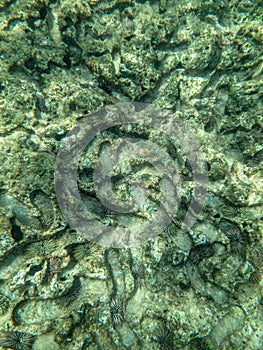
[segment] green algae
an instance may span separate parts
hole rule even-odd
[[[0,96],[1,192],[0,196],[1,248],[1,291],[3,310],[0,321],[2,331],[6,326],[38,335],[33,349],[51,348],[58,349],[154,349],[157,328],[163,322],[173,331],[174,348],[185,349],[207,336],[221,349],[260,349],[262,341],[262,276],[253,282],[253,272],[263,268],[254,265],[253,252],[262,249],[263,170],[262,165],[263,136],[262,77],[262,9],[259,1],[118,1],[21,1],[2,1],[0,5]],[[105,105],[125,101],[140,101],[152,103],[174,111],[177,117],[185,119],[202,143],[208,164],[209,184],[206,205],[194,227],[184,236],[178,230],[182,217],[176,217],[171,228],[147,244],[126,250],[106,250],[92,247],[88,259],[75,260],[70,248],[85,244],[84,239],[71,232],[61,214],[55,199],[53,175],[58,148],[66,134],[82,116],[98,110]],[[94,194],[93,182],[85,172],[98,158],[97,149],[113,142],[111,132],[100,136],[87,152],[90,162],[87,167],[85,156],[80,164],[81,177],[79,187],[90,196]],[[136,136],[147,135],[151,140],[167,149],[178,162],[178,168],[186,179],[192,178],[185,157],[176,146],[173,152],[164,136],[137,125],[133,131]],[[225,229],[229,222],[248,237],[245,257],[231,254],[231,242]],[[201,243],[211,243],[216,253],[193,267],[188,260],[191,248]],[[145,181],[152,186],[152,198],[158,200],[158,176],[148,167],[132,161],[125,165],[136,179],[134,168],[141,166]],[[115,330],[112,324],[109,302],[116,297],[123,299],[124,323]],[[73,287],[75,275],[80,278],[81,288],[66,308],[61,308],[56,301]],[[138,261],[143,267],[146,283],[137,289],[133,268]],[[61,269],[49,277],[49,284],[43,283],[51,261],[57,258],[62,259]],[[185,181],[181,213],[188,207],[191,190],[191,181]],[[127,188],[118,178],[115,184],[118,198],[127,199]],[[12,238],[13,218],[24,234],[19,243]],[[98,211],[106,222],[116,224],[116,217]],[[57,243],[41,255],[38,250],[51,240]],[[139,220],[147,218],[150,203],[146,211],[141,211]],[[122,172],[118,168],[116,179]]]

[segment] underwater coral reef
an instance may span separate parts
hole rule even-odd
[[[262,101],[263,71],[263,55],[262,2],[258,0],[181,0],[86,0],[0,0],[0,225],[0,347],[18,350],[69,350],[180,349],[261,350],[263,341],[262,245],[263,231],[263,106]],[[126,114],[135,113],[150,120],[152,114],[135,102],[169,111],[170,119],[159,119],[160,127],[141,122],[114,125],[97,134],[81,154],[76,171],[78,192],[84,207],[110,233],[116,228],[124,232],[126,227],[138,228],[154,218],[165,198],[176,197],[178,206],[168,206],[170,222],[140,244],[121,248],[102,245],[86,239],[75,230],[81,220],[81,209],[76,205],[69,221],[65,218],[59,205],[54,178],[59,150],[67,143],[69,131],[84,120],[91,123],[112,114],[111,105],[127,106]],[[137,140],[144,140],[161,150],[143,150],[137,158],[127,151],[112,170],[110,190],[116,200],[129,205],[137,197],[138,211],[119,212],[101,202],[97,191],[107,180],[94,176],[102,159],[106,165],[111,148],[122,143],[127,138],[129,148]],[[180,144],[178,134],[170,134],[179,121],[184,122],[195,137],[205,158],[205,198],[200,209],[199,193],[195,192],[195,181],[201,168],[194,142]],[[157,172],[160,159],[165,163],[164,153],[169,159],[166,169],[174,169],[174,178],[179,183],[176,196],[169,190],[170,178]],[[188,212],[194,220],[188,230],[184,229]],[[91,224],[83,228],[94,234],[99,234]],[[60,184],[61,193],[67,197],[64,187]],[[138,189],[143,182],[143,192]]]

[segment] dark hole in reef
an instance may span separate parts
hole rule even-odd
[[[11,233],[12,238],[17,242],[21,241],[23,238],[23,233],[20,227],[20,226],[17,225],[15,221],[15,218],[11,218],[10,221],[12,226]]]
[[[204,131],[209,132],[213,131],[215,127],[215,122],[211,117],[204,126]]]
[[[43,264],[39,264],[41,265],[34,265],[30,267],[30,272],[29,270],[28,275],[33,276],[35,275],[35,273],[41,270],[42,270],[43,266]]]
[[[32,29],[33,31],[35,28],[35,24],[34,26],[35,18],[33,17],[29,17],[27,21],[28,25],[28,27]]]
[[[63,58],[63,62],[66,64],[66,68],[71,68],[71,64],[70,55],[68,52]]]
[[[43,20],[46,18],[47,13],[47,9],[48,8],[44,7],[40,9],[40,19]]]
[[[70,103],[69,107],[71,111],[76,111],[76,104],[72,102],[73,103]]]
[[[190,289],[190,286],[182,282],[179,282],[179,286],[182,290],[186,290]]]
[[[54,136],[55,140],[60,141],[65,137],[66,137],[67,132],[66,132],[62,134],[57,134]]]
[[[214,255],[215,252],[212,244],[210,243],[203,243],[195,246],[190,250],[189,259],[189,261],[193,263],[194,265],[198,265],[203,259],[206,259]]]
[[[35,66],[35,60],[34,58],[30,58],[26,61],[25,62],[25,67],[30,70],[33,70]]]

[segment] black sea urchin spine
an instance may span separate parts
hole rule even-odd
[[[13,332],[8,332],[4,334],[0,337],[0,345],[4,348],[9,348],[15,350],[31,350],[34,339],[34,335],[25,332],[15,331],[11,331]]]
[[[110,304],[110,310],[112,321],[114,327],[120,326],[124,320],[124,313],[123,306],[123,302],[117,299],[113,299]]]

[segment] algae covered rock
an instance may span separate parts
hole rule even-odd
[[[263,39],[261,2],[246,0],[195,1],[83,0],[70,1],[0,0],[0,143],[1,147],[0,200],[0,324],[3,335],[0,345],[18,348],[17,341],[23,341],[26,348],[37,350],[48,349],[182,349],[208,348],[256,350],[262,347],[262,284],[263,186],[262,47]],[[142,244],[121,249],[101,246],[76,233],[63,216],[55,194],[54,172],[59,163],[57,156],[61,146],[68,143],[67,134],[79,121],[97,127],[95,116],[113,115],[118,102],[124,102],[126,115],[141,115],[134,123],[116,125],[95,135],[93,141],[84,147],[76,168],[78,192],[85,208],[107,229],[141,226],[154,216],[164,198],[177,197],[177,207],[166,207],[171,220]],[[122,201],[127,206],[137,198],[138,211],[119,212],[102,204],[98,191],[109,177],[111,186],[107,190],[114,195],[114,202]],[[165,171],[174,170],[177,192],[162,183],[162,178],[155,164],[167,157],[170,161]],[[107,156],[114,147],[124,150],[108,177],[94,178],[99,165],[109,166],[112,158]],[[180,133],[169,134],[182,120],[199,142],[180,142]],[[135,157],[131,150],[138,140],[153,143],[151,149],[141,149],[140,157]],[[160,127],[149,126],[154,114],[153,106],[165,108],[160,115]],[[196,174],[207,192],[201,213],[199,206],[203,188],[195,192]],[[183,230],[186,216],[189,211],[194,222],[190,230]],[[72,222],[79,223],[80,208],[75,206]],[[143,108],[128,103],[133,101],[147,103],[152,109]],[[205,164],[195,154],[201,148]],[[70,173],[71,161],[64,166]],[[148,123],[141,123],[147,113]],[[207,174],[205,182],[200,170]],[[127,148],[121,142],[127,138]]]

